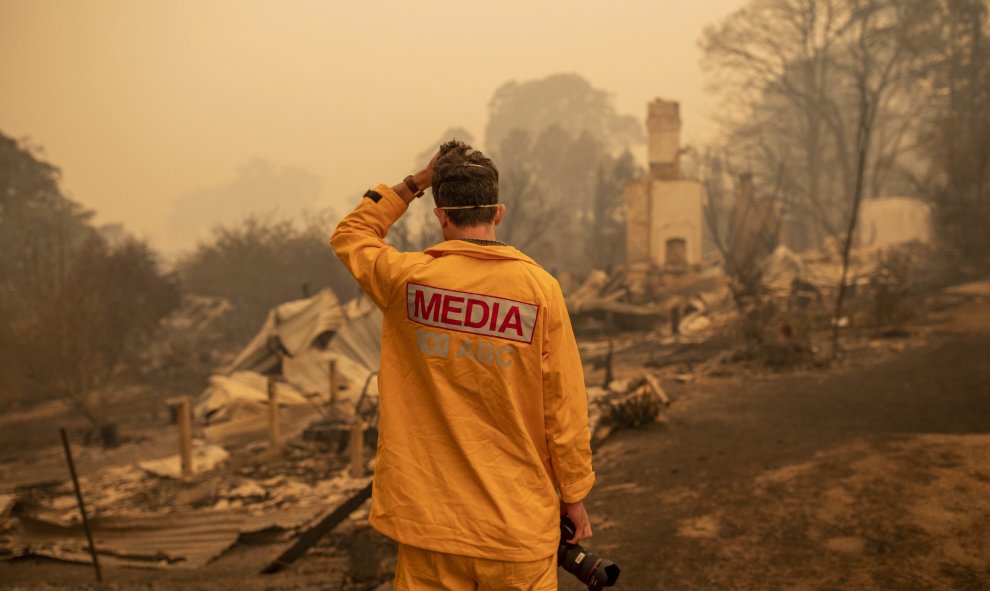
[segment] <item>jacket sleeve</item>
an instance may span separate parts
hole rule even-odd
[[[582,500],[590,491],[595,481],[595,474],[592,467],[587,399],[582,365],[577,345],[559,285],[554,281],[547,312],[546,339],[542,359],[545,419],[548,444],[553,468],[563,501],[570,503]]]
[[[384,242],[388,229],[407,210],[407,205],[388,185],[380,184],[373,191],[382,196],[377,202],[370,197],[363,197],[358,207],[340,221],[330,240],[332,248],[371,299],[383,310],[387,305],[390,293],[403,265],[404,255]]]

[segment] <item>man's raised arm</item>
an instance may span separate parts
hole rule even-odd
[[[406,210],[409,203],[417,197],[416,187],[420,194],[432,184],[434,157],[425,168],[392,187],[382,184],[367,192],[356,209],[342,219],[330,240],[333,249],[364,290],[381,309],[387,305],[394,279],[401,267],[402,254],[384,242],[390,226],[396,222]]]

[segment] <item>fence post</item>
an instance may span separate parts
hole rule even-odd
[[[182,396],[178,402],[178,426],[181,470],[182,476],[189,476],[193,474],[194,470],[192,455],[192,433],[191,404],[188,396]]]
[[[331,359],[329,363],[329,380],[330,396],[329,400],[331,404],[337,403],[338,390],[337,359]]]
[[[355,418],[351,426],[349,443],[350,459],[350,475],[354,478],[359,478],[364,476],[365,469],[364,464],[364,422],[359,418]]]
[[[276,390],[276,382],[273,377],[269,377],[267,382],[268,402],[269,433],[272,450],[281,451],[281,446],[278,416],[278,408]]]

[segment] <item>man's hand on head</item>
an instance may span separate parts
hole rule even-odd
[[[434,155],[426,166],[417,173],[413,175],[414,181],[421,190],[431,187],[433,182],[433,172],[434,166],[438,158],[443,154],[439,149]]]
[[[414,183],[419,190],[423,191],[432,186],[433,178],[433,168],[436,161],[443,151],[439,150],[425,167],[411,176]],[[391,187],[408,205],[416,198],[416,194],[407,186],[405,182],[401,182]]]

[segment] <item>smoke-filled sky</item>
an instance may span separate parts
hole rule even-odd
[[[413,169],[413,159],[445,130],[460,125],[482,140],[489,98],[507,80],[523,81],[573,71],[613,94],[618,111],[643,119],[647,102],[657,96],[681,101],[685,142],[709,135],[716,102],[706,97],[696,41],[703,29],[743,5],[743,0],[569,2],[317,1],[0,0],[0,131],[44,147],[46,158],[63,170],[63,188],[72,197],[98,213],[97,223],[119,223],[168,252],[189,248],[216,222],[235,222],[252,210],[287,215],[330,207],[343,213],[367,187],[379,181],[396,182]]]

